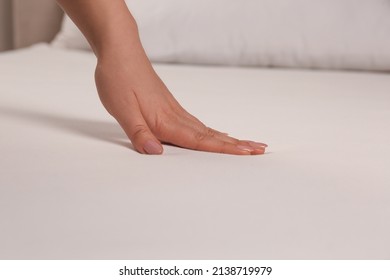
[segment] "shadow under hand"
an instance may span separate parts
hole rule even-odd
[[[125,133],[117,123],[91,120],[78,118],[74,118],[42,112],[31,111],[24,109],[6,107],[0,106],[0,115],[13,118],[19,119],[23,121],[36,123],[52,128],[61,130],[70,133],[111,143],[135,150],[128,139]]]

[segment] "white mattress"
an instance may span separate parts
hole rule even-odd
[[[94,88],[93,75],[95,59],[91,53],[56,50],[43,44],[32,48],[0,55],[0,258],[5,259],[390,259],[390,74],[326,72],[239,68],[226,68],[156,65],[157,70],[174,94],[187,109],[207,124],[238,137],[258,140],[269,144],[268,153],[262,156],[242,157],[198,152],[167,146],[163,156],[144,156],[133,151],[120,128],[101,106]]]

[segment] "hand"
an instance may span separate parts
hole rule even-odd
[[[241,155],[251,155],[263,154],[267,145],[248,141],[241,141],[207,127],[181,107],[155,72],[147,57],[140,40],[137,25],[126,5],[125,0],[92,0],[76,1],[56,0],[81,30],[89,42],[98,60],[95,76],[98,91],[101,101],[110,114],[119,122],[137,151],[146,154],[160,154],[164,151],[161,142],[195,150]]]
[[[110,114],[117,120],[128,136],[137,151],[144,154],[163,154],[162,142],[194,150],[239,155],[257,155],[265,153],[266,144],[239,140],[208,127],[185,110],[176,100],[155,72],[145,55],[132,53],[124,57],[116,57],[117,53],[104,56],[109,59],[99,59],[95,75],[97,87],[101,101]]]

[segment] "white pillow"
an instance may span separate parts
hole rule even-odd
[[[126,0],[128,5],[138,23],[142,42],[151,60],[157,62],[189,63],[227,65],[296,67],[338,69],[383,70],[390,70],[390,0],[209,0]],[[57,46],[85,49],[90,47],[67,17],[62,30],[53,44]]]

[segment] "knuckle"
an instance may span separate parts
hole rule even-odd
[[[202,150],[202,145],[206,137],[206,134],[204,132],[200,131],[194,131],[193,136],[193,141],[191,141],[192,143],[191,148],[195,150]]]
[[[148,129],[143,125],[136,125],[134,129],[134,131],[132,135],[134,140],[135,139],[136,139],[145,134],[148,133]]]
[[[202,131],[195,131],[194,134],[194,138],[198,143],[204,141],[207,136],[207,133],[205,133]]]
[[[216,135],[216,131],[215,130],[210,128],[206,128],[206,132],[208,136],[213,137],[217,136]]]
[[[211,138],[215,136],[216,134],[216,133],[213,129],[206,127],[199,129],[194,132],[194,137],[196,141],[201,142],[205,140],[207,138]]]

